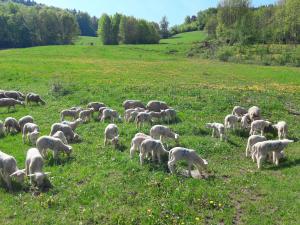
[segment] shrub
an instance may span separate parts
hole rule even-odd
[[[220,49],[217,54],[217,58],[222,61],[226,62],[230,60],[229,59],[233,56],[233,54],[232,50],[228,47],[224,47]]]

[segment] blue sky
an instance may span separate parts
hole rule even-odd
[[[59,7],[64,8],[72,8],[90,13],[91,15],[99,17],[103,13],[113,14],[117,12],[125,14],[130,16],[134,16],[138,18],[142,18],[153,21],[158,22],[165,14],[172,25],[178,24],[182,23],[186,15],[191,15],[195,14],[199,11],[207,8],[216,6],[219,0],[36,0],[37,2]],[[257,6],[260,5],[274,3],[276,0],[253,0],[253,5]]]

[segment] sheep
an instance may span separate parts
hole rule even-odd
[[[103,103],[99,102],[92,102],[88,104],[87,107],[88,108],[93,108],[96,113],[97,110],[98,112],[100,108],[105,107],[107,106]]]
[[[79,141],[80,141],[80,136],[74,132],[70,126],[64,124],[56,123],[52,125],[51,128],[50,136],[52,136],[58,131],[62,131],[67,139],[68,143]]]
[[[132,139],[131,143],[130,154],[130,158],[132,159],[134,155],[135,150],[140,152],[140,147],[142,142],[147,139],[151,139],[151,136],[143,134],[144,133],[138,133],[138,135],[137,133],[133,139]]]
[[[218,137],[220,137],[221,142],[222,141],[226,140],[225,129],[224,125],[220,123],[207,123],[206,126],[206,128],[208,128],[212,129],[212,136],[213,138]]]
[[[25,97],[26,96],[22,93],[18,91],[4,91],[4,95],[8,98],[11,98],[17,100],[24,101]]]
[[[6,133],[12,133],[16,132],[17,133],[21,131],[18,121],[15,118],[9,117],[5,119],[4,124],[5,129]]]
[[[76,121],[71,122],[67,121],[63,121],[62,124],[64,124],[70,126],[73,131],[75,131],[78,126],[78,125],[83,123],[83,121],[80,117],[79,119],[74,120]]]
[[[24,182],[25,172],[25,170],[20,170],[18,169],[16,159],[12,156],[0,151],[0,176],[4,181],[7,187],[11,192],[12,188],[12,178],[15,178],[17,182],[21,184],[22,183]]]
[[[168,123],[176,121],[177,115],[177,113],[175,109],[169,108],[170,109],[163,110],[162,113],[167,121]]]
[[[40,102],[43,105],[47,104],[46,103],[40,96],[40,95],[33,93],[29,93],[26,95],[26,99],[25,100],[28,105],[32,103],[33,102],[35,102],[38,106]]]
[[[115,121],[117,118],[120,122],[121,121],[121,117],[119,115],[117,111],[110,109],[104,109],[102,114],[101,121],[103,122],[108,119],[112,121],[112,122],[116,122]]]
[[[129,117],[128,120],[130,122],[134,122],[135,121],[137,116],[140,112],[136,111],[132,111],[134,112],[131,112]]]
[[[72,147],[68,145],[66,145],[59,139],[54,137],[48,136],[43,136],[39,138],[36,143],[37,148],[41,154],[44,158],[46,157],[46,153],[47,149],[49,149],[53,151],[53,158],[56,159],[57,159],[59,154],[61,151],[67,154],[68,158],[69,157],[72,151]]]
[[[147,122],[151,125],[152,124],[151,117],[150,113],[142,112],[138,113],[138,114],[135,119],[136,126],[137,128],[141,128],[142,125],[145,125],[143,124]]]
[[[25,106],[24,102],[10,98],[3,98],[1,99],[0,100],[0,107],[8,107],[8,112],[9,112],[11,107],[15,108],[13,109],[16,110],[15,104],[16,105],[22,105],[24,108]]]
[[[34,120],[32,116],[29,115],[25,116],[18,120],[20,121],[18,121],[21,131],[23,131],[23,128],[26,123],[34,123]]]
[[[241,117],[248,113],[248,110],[240,106],[236,106],[233,108],[232,115],[238,116],[236,117]]]
[[[257,162],[258,169],[261,169],[262,161],[266,158],[269,153],[273,152],[273,163],[275,163],[278,167],[279,163],[279,156],[284,149],[286,148],[289,143],[293,143],[295,141],[291,140],[286,139],[282,140],[272,140],[260,142],[256,143],[252,148],[253,148],[253,158],[255,158]]]
[[[154,121],[154,117],[155,118],[159,121],[161,121],[166,117],[166,113],[164,110],[160,112],[154,112],[152,111],[148,113],[150,116],[152,121]]]
[[[128,109],[126,110],[125,111],[124,116],[124,120],[125,122],[129,122],[129,119],[132,112],[136,112],[136,110],[134,109]]]
[[[141,143],[140,150],[140,164],[143,165],[144,161],[144,159],[148,153],[152,153],[152,161],[156,160],[155,159],[155,156],[157,156],[159,164],[160,162],[161,164],[161,155],[163,154],[167,154],[168,152],[164,147],[161,141],[152,139],[146,139]]]
[[[111,144],[115,146],[115,148],[118,146],[119,142],[119,134],[118,127],[114,124],[110,124],[105,128],[104,135],[104,146],[105,146],[109,143],[107,142],[111,142]]]
[[[255,106],[254,106],[250,108],[249,108],[248,112],[250,119],[252,122],[256,120],[261,120],[261,111],[259,107]]]
[[[246,157],[250,156],[249,155],[249,152],[252,156],[252,146],[257,143],[260,142],[268,140],[266,138],[266,137],[258,135],[253,135],[249,137],[248,140],[246,150]]]
[[[225,128],[226,129],[231,129],[235,130],[236,127],[238,123],[241,119],[241,118],[235,115],[227,115],[225,118],[224,122]]]
[[[37,186],[40,187],[44,186],[44,184],[48,181],[47,175],[51,173],[47,172],[43,172],[44,161],[42,156],[37,148],[32,148],[27,151],[25,166],[26,176],[30,177],[30,182],[31,184],[36,183]]]
[[[161,110],[165,110],[170,108],[168,106],[165,102],[159,101],[152,101],[148,102],[148,103],[146,107],[149,111],[160,112]]]
[[[249,129],[251,124],[251,120],[249,115],[248,113],[246,114],[243,116],[242,115],[241,122],[241,126],[242,128],[247,130],[248,129]]]
[[[79,114],[82,110],[81,108],[77,108],[73,107],[75,108],[68,109],[61,111],[60,115],[61,119],[61,121],[64,121],[65,119],[65,117],[71,117],[75,120],[78,119],[79,115]]]
[[[124,114],[124,120],[127,122],[134,121],[136,116],[139,112],[145,112],[145,109],[141,108],[135,108],[133,109],[127,109]],[[132,114],[133,112],[135,116],[134,115],[134,119],[133,116],[130,115]]]
[[[22,136],[23,142],[24,144],[26,141],[26,137],[28,133],[37,132],[39,132],[39,128],[38,125],[37,125],[33,123],[26,123],[23,128]],[[33,136],[34,138],[34,135]]]
[[[101,120],[103,113],[103,112],[105,109],[109,109],[109,107],[101,107],[100,109],[99,107],[98,113],[99,111],[98,118],[100,120]]]
[[[35,131],[31,132],[27,134],[27,138],[31,144],[36,145],[36,142],[40,135],[40,132],[38,131]]]
[[[192,176],[191,171],[193,165],[195,165],[196,166],[198,170],[200,175],[202,170],[206,170],[207,168],[208,162],[204,159],[203,159],[197,154],[195,150],[179,147],[175,147],[169,151],[169,156],[168,167],[170,171],[172,174],[175,173],[174,165],[175,165],[177,161],[182,160],[183,160],[187,161],[188,165],[188,174],[190,177]]]
[[[0,137],[6,136],[5,135],[5,131],[3,121],[0,120]]]
[[[256,120],[252,122],[251,125],[250,135],[254,135],[258,132],[262,133],[261,134],[261,136],[264,136],[264,129],[269,126],[271,126],[271,122],[263,120]]]
[[[86,122],[90,122],[91,118],[92,119],[94,111],[95,111],[94,108],[89,108],[91,109],[83,110],[79,113],[79,117],[82,121],[86,123]]]
[[[179,135],[171,131],[171,129],[165,126],[161,125],[154,125],[150,130],[150,136],[155,139],[159,139],[163,144],[163,142],[165,138],[169,138],[174,139],[177,144],[179,141]]]
[[[127,100],[122,103],[124,104],[122,104],[125,110],[129,109],[140,108],[144,108],[144,109],[146,108],[144,104],[141,101],[137,100]]]
[[[66,145],[68,145],[68,142],[63,132],[61,131],[57,131],[56,133],[51,136],[59,139]]]
[[[285,121],[281,121],[276,124],[272,126],[276,129],[277,129],[278,133],[278,138],[281,139],[286,139],[288,134],[288,126],[286,122]]]

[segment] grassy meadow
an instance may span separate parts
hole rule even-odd
[[[254,105],[261,106],[263,117],[273,122],[284,120],[289,124],[289,137],[297,141],[300,137],[300,117],[289,113],[288,108],[300,112],[300,68],[234,64],[186,57],[186,53],[191,47],[193,42],[202,40],[206,37],[201,31],[181,35],[168,40],[162,40],[160,45],[102,46],[98,44],[91,46],[87,43],[100,43],[95,39],[80,38],[74,46],[53,46],[6,50],[0,51],[0,69],[1,89],[16,90],[39,93],[47,102],[47,106],[17,107],[17,112],[7,113],[7,108],[0,108],[0,121],[9,116],[17,118],[30,114],[40,126],[42,134],[49,135],[51,125],[59,120],[59,112],[63,109],[78,105],[83,106],[92,101],[101,101],[123,114],[122,102],[127,99],[139,99],[146,103],[150,100],[156,99],[165,101],[178,111],[179,122],[169,126],[181,136],[180,145],[195,150],[209,162],[209,175],[207,179],[197,180],[180,176],[171,176],[165,163],[161,165],[149,162],[141,168],[137,153],[133,161],[129,159],[130,140],[138,131],[134,124],[118,123],[122,147],[119,151],[112,148],[103,146],[103,133],[107,123],[92,122],[81,126],[76,131],[83,139],[82,143],[72,144],[74,151],[70,159],[63,157],[59,162],[53,162],[51,155],[46,161],[44,171],[51,172],[50,179],[53,186],[48,192],[41,192],[29,188],[28,182],[22,187],[17,187],[13,193],[8,193],[4,188],[0,187],[0,224],[256,224],[300,224],[300,161],[299,142],[290,145],[286,151],[286,158],[278,167],[266,162],[260,172],[251,160],[245,158],[247,133],[240,131],[228,133],[228,142],[222,142],[211,137],[211,132],[204,127],[206,122],[222,122],[236,104],[247,107]],[[26,153],[30,146],[22,144],[21,134],[0,138],[0,149],[16,157],[20,168],[24,167]],[[146,125],[141,131],[148,133],[151,127]],[[169,141],[168,148],[174,147],[176,143]],[[182,163],[177,168],[185,168],[186,164]],[[268,134],[268,138],[277,138],[271,134]],[[53,91],[53,86],[58,87],[58,91]]]

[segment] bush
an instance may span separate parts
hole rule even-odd
[[[224,47],[218,51],[217,58],[222,61],[226,62],[230,60],[229,59],[233,56],[233,53],[229,47]]]

